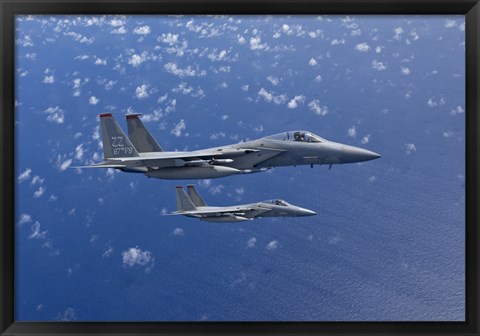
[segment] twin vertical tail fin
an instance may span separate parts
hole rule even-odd
[[[142,114],[127,114],[126,118],[128,130],[128,137],[139,153],[150,152],[162,152],[163,150],[153,137],[145,127],[139,117]]]
[[[114,118],[111,113],[104,113],[99,115],[100,119],[104,156],[105,159],[123,157],[138,157],[139,155],[136,149],[129,139],[125,134]]]
[[[190,198],[187,194],[182,187],[176,187],[176,197],[177,211],[192,211],[196,210],[196,207]]]
[[[190,198],[196,207],[197,207],[208,206],[196,190],[194,186],[190,185],[186,187],[188,188],[187,189],[189,198]]]

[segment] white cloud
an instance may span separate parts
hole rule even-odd
[[[47,121],[59,124],[63,124],[64,120],[64,111],[57,106],[55,107],[51,107],[47,108],[44,112],[48,114],[47,119]]]
[[[355,49],[361,52],[365,52],[369,51],[370,47],[368,44],[369,43],[364,42],[363,43],[357,44],[355,47]]]
[[[148,97],[149,95],[148,89],[148,85],[144,84],[136,88],[135,93],[135,97],[138,99],[143,99]]]
[[[408,67],[403,67],[402,65],[401,69],[401,73],[404,75],[408,75],[412,72],[411,71]]]
[[[58,166],[59,171],[65,171],[71,164],[73,160],[72,159],[68,159],[66,160],[60,164],[59,168]]]
[[[362,144],[367,144],[369,141],[371,136],[369,133],[368,135],[364,136],[361,141]]]
[[[303,95],[297,95],[299,96],[295,96],[288,104],[288,108],[290,109],[294,109],[297,108],[298,104],[299,103],[303,103],[305,100],[305,96]]]
[[[454,20],[447,19],[445,23],[445,27],[448,28],[453,28],[457,26],[457,22]]]
[[[31,169],[27,168],[26,170],[21,173],[18,177],[18,182],[24,182],[24,181],[29,179],[30,177],[30,175],[32,171]]]
[[[117,34],[121,35],[122,34],[126,34],[127,32],[127,31],[124,26],[122,26],[118,28],[111,31],[112,34]]]
[[[270,242],[269,242],[266,247],[267,250],[273,250],[277,249],[279,245],[278,241],[274,240]]]
[[[94,105],[98,104],[98,103],[100,100],[94,96],[91,96],[89,99],[89,103],[90,105]]]
[[[18,224],[20,225],[31,222],[32,220],[32,219],[31,215],[24,213],[22,215],[21,213],[19,220],[18,219]]]
[[[314,82],[321,82],[322,80],[322,79],[321,75],[317,75],[314,80],[316,81]]]
[[[237,38],[237,40],[240,45],[242,45],[246,43],[246,40],[243,36],[237,35],[238,40]]]
[[[308,105],[308,106],[310,109],[312,111],[317,115],[323,116],[327,114],[328,112],[328,107],[326,106],[321,106],[319,100],[312,100]]]
[[[50,84],[54,83],[54,76],[52,75],[48,76],[45,76],[43,81],[41,82],[46,84]]]
[[[331,41],[331,45],[336,45],[345,44],[345,39],[335,39]]]
[[[124,267],[132,267],[136,265],[142,266],[146,266],[148,265],[153,266],[154,262],[154,259],[150,251],[143,251],[137,246],[128,249],[122,252],[122,263]]]
[[[311,66],[315,66],[319,64],[318,63],[314,58],[311,58],[308,64]]]
[[[173,235],[178,236],[183,236],[184,234],[184,230],[181,228],[175,228],[173,231]]]
[[[121,19],[117,18],[112,19],[109,23],[112,27],[116,27],[123,26],[125,23],[125,21]]]
[[[77,317],[74,308],[68,307],[64,312],[60,313],[57,314],[57,316],[56,320],[61,321],[70,321],[77,320]]]
[[[223,132],[216,132],[218,133],[211,134],[210,137],[211,140],[216,140],[220,138],[225,138],[226,134]]]
[[[456,108],[451,110],[451,114],[453,115],[462,114],[465,112],[462,106],[457,106]]]
[[[176,63],[168,62],[170,63],[168,63],[164,65],[164,69],[168,72],[180,77],[181,78],[185,77],[204,76],[206,75],[206,71],[198,69],[199,68],[193,69],[191,65],[183,69],[178,67]]]
[[[279,95],[275,96],[272,92],[269,92],[267,91],[263,88],[262,87],[258,93],[258,95],[261,97],[267,102],[273,102],[278,105],[284,103],[287,99],[286,95]]]
[[[47,236],[47,230],[43,231],[41,231],[41,226],[39,222],[37,221],[32,225],[31,230],[31,234],[27,237],[30,239],[45,239]]]
[[[102,257],[106,258],[107,257],[111,256],[114,250],[110,245],[107,245],[102,255]]]
[[[209,192],[213,195],[221,194],[224,187],[223,185],[217,185],[215,186],[216,185],[209,187]]]
[[[439,105],[443,105],[447,102],[446,101],[444,97],[441,97],[439,101],[437,101],[432,98],[431,98],[427,101],[427,105],[432,108],[437,106]]]
[[[135,28],[133,32],[134,34],[141,35],[146,35],[150,34],[151,30],[151,28],[147,25],[143,25],[145,26],[137,27]]]
[[[277,86],[280,82],[280,80],[276,77],[272,76],[269,76],[268,75],[267,80],[275,86]]]
[[[128,64],[132,65],[134,67],[138,67],[148,59],[148,53],[143,51],[141,55],[135,54],[132,55],[128,61]]]
[[[256,37],[252,37],[250,40],[250,49],[253,50],[268,50],[269,48],[268,44],[266,43],[262,44],[261,41],[261,37],[257,36]]]
[[[32,178],[31,183],[33,185],[34,185],[38,183],[39,184],[43,184],[44,180],[44,179],[41,178],[37,175],[36,175]]]
[[[38,198],[41,197],[44,193],[46,189],[42,186],[40,186],[38,190],[34,192],[33,196],[34,198]]]
[[[107,61],[105,59],[97,58],[96,57],[95,64],[96,65],[107,65]]]
[[[254,248],[257,242],[257,239],[254,237],[250,238],[247,242],[247,247],[250,248]]]
[[[173,45],[178,43],[178,34],[166,33],[168,34],[162,34],[162,35],[158,37],[157,41],[168,44],[168,45],[173,46]]]
[[[247,83],[245,86],[244,84],[241,88],[242,91],[247,92],[249,91],[249,86]]]
[[[243,195],[245,193],[245,189],[242,187],[238,188],[236,188],[235,191],[238,195]]]
[[[398,27],[394,29],[395,34],[394,37],[394,38],[398,40],[401,39],[402,35],[404,31],[402,27]]]
[[[172,129],[170,133],[176,136],[176,137],[180,137],[182,134],[182,130],[183,132],[186,128],[186,125],[183,119],[181,119],[179,123]]]
[[[75,150],[75,157],[77,160],[81,160],[83,157],[84,152],[83,148],[83,144],[81,144],[77,146]]]
[[[405,144],[404,147],[406,154],[408,154],[408,155],[414,152],[416,152],[416,146],[412,143],[407,143],[409,144]]]
[[[386,70],[387,66],[382,62],[375,60],[373,60],[372,63],[372,68],[378,71]]]
[[[369,176],[369,181],[373,183],[377,178],[376,176],[371,176],[370,178]]]
[[[356,127],[354,124],[352,127],[348,129],[347,134],[349,136],[353,138],[356,137],[357,134]]]

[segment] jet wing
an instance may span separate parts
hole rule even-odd
[[[229,215],[234,215],[243,214],[254,211],[256,215],[270,211],[272,209],[257,207],[225,207],[221,209],[209,210],[203,210],[181,211],[177,211],[169,214],[172,215],[198,215],[201,217],[211,217]]]

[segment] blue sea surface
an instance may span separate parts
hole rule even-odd
[[[16,321],[465,321],[465,17],[461,16],[21,16],[16,19],[16,305]],[[176,181],[149,179],[143,175],[98,169],[70,169],[103,160],[98,114],[111,111],[125,130],[124,114],[137,112],[164,150],[193,150],[236,143],[290,130],[305,129],[327,139],[375,151],[383,156],[375,161],[346,165],[281,167],[263,173],[206,180]],[[280,198],[318,213],[312,217],[259,219],[240,223],[209,223],[186,217],[164,215],[175,210],[175,185],[195,184],[208,205],[230,205]]]

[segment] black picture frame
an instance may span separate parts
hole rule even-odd
[[[265,335],[291,335],[295,334],[310,335],[478,335],[480,331],[479,298],[479,247],[480,239],[478,227],[479,189],[479,155],[480,71],[479,67],[480,25],[480,5],[478,0],[439,0],[433,1],[397,0],[393,1],[383,0],[257,0],[180,0],[125,0],[121,1],[101,0],[0,0],[1,24],[1,76],[0,151],[1,155],[0,178],[1,249],[0,253],[1,281],[0,335],[170,335],[177,334],[200,335]],[[147,323],[137,322],[96,323],[80,322],[16,322],[14,318],[14,247],[15,215],[14,118],[15,28],[15,16],[30,14],[256,14],[371,14],[378,15],[401,14],[465,14],[466,55],[466,245],[466,322],[241,322],[151,322]]]

